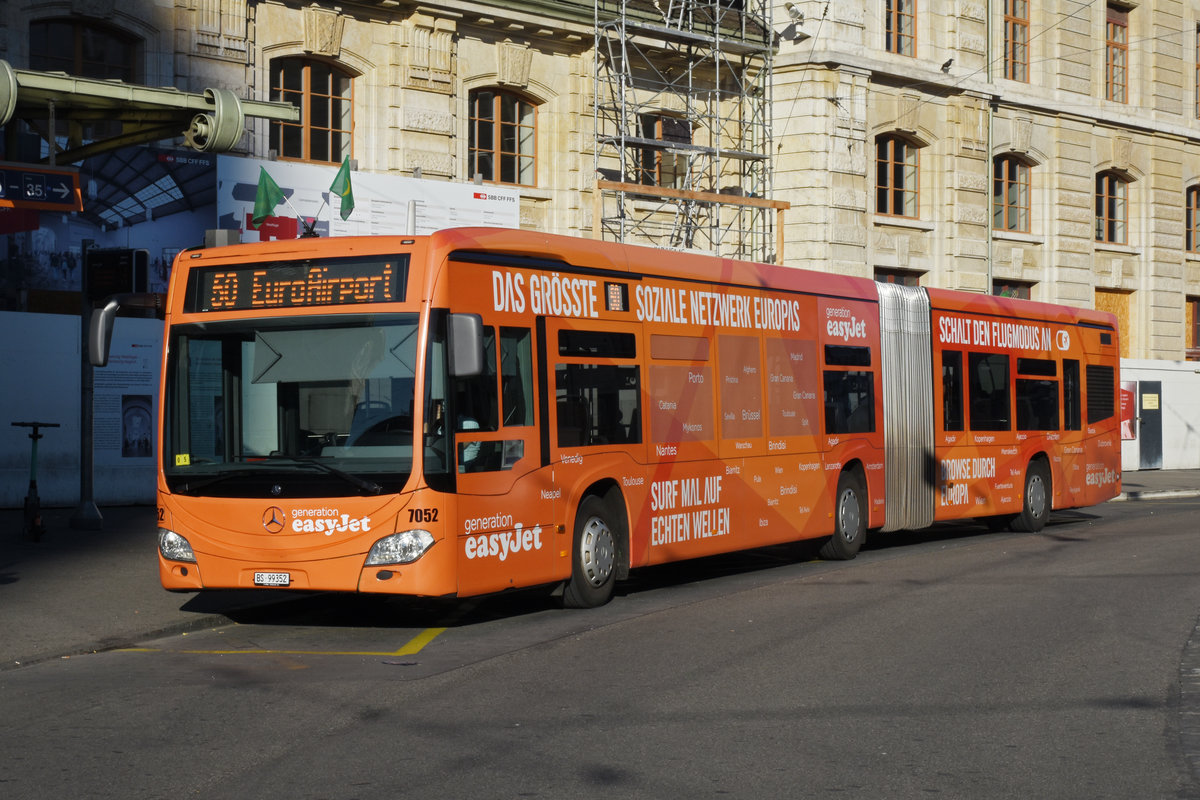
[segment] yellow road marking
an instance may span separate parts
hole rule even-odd
[[[366,656],[389,657],[415,655],[448,628],[441,627],[425,629],[410,640],[397,651],[337,651],[315,650],[261,649],[199,649],[171,650],[163,648],[122,648],[116,652],[139,652],[143,653],[162,652],[175,652],[185,654],[224,655],[264,655],[271,654],[294,655]]]

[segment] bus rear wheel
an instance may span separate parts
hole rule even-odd
[[[1032,461],[1027,470],[1024,487],[1022,512],[1013,519],[1011,526],[1014,531],[1037,532],[1044,528],[1050,510],[1051,482],[1049,472],[1044,461]]]
[[[600,606],[608,602],[612,597],[616,571],[617,536],[616,517],[607,504],[600,498],[590,494],[581,502],[576,516],[572,554],[572,574],[563,590],[563,606],[570,608],[590,608]]]
[[[856,473],[847,471],[840,475],[835,499],[834,518],[835,526],[833,536],[822,547],[819,552],[820,557],[827,560],[846,560],[853,559],[859,551],[866,535],[866,493],[862,481]]]

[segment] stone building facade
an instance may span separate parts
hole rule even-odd
[[[1144,358],[1198,357],[1196,309],[1200,302],[1200,243],[1196,235],[1200,185],[1200,3],[1165,0],[1079,4],[1066,0],[933,3],[905,0],[837,4],[798,0],[784,11],[803,20],[781,39],[774,67],[776,196],[793,202],[786,222],[789,264],[979,292],[1008,292],[1050,302],[1107,309],[1117,314],[1123,329],[1123,355]]]
[[[1177,359],[1195,353],[1200,293],[1200,1],[1099,2],[1002,0],[868,0],[839,4],[816,0],[791,0],[771,5],[775,42],[770,108],[773,198],[791,203],[783,218],[783,263],[793,266],[1113,310],[1121,320],[1127,357]],[[304,2],[281,0],[30,0],[8,4],[0,30],[0,57],[23,69],[35,61],[49,22],[63,22],[85,48],[93,29],[132,53],[131,81],[195,91],[218,86],[255,100],[291,99],[321,110],[296,127],[251,119],[237,153],[335,164],[348,155],[360,170],[456,181],[479,179],[518,186],[523,228],[592,236],[596,179],[593,97],[595,69],[593,3],[570,0]],[[644,0],[645,9],[669,12],[675,0]],[[710,0],[736,9],[743,0]]]

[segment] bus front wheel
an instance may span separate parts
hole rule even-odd
[[[615,582],[617,541],[616,517],[605,502],[595,495],[589,495],[581,502],[576,517],[573,541],[572,574],[563,591],[563,605],[569,608],[590,608],[603,605],[611,599]]]
[[[833,536],[822,547],[819,552],[820,557],[827,560],[846,560],[853,559],[860,549],[866,534],[866,492],[861,480],[855,472],[846,471],[840,475],[835,499],[834,518],[835,526]]]
[[[1050,477],[1045,461],[1034,461],[1029,464],[1025,479],[1022,511],[1013,520],[1011,527],[1014,531],[1033,532],[1041,531],[1045,525],[1050,509],[1051,485]]]

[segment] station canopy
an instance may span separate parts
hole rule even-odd
[[[9,63],[0,59],[0,128],[19,119],[44,140],[43,156],[36,164],[45,167],[78,167],[84,196],[84,217],[101,224],[125,225],[204,205],[204,184],[211,181],[214,154],[231,150],[243,136],[247,116],[279,121],[297,121],[300,109],[288,103],[243,100],[227,89],[206,89],[202,92],[185,92],[172,87],[150,87],[117,81],[78,77],[59,72],[14,69]],[[189,158],[187,151],[132,147],[180,137],[195,155]],[[60,122],[101,132],[85,141],[79,137],[60,137]]]

